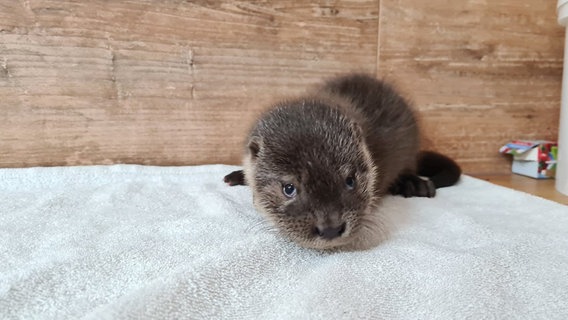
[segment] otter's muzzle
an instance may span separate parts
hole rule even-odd
[[[340,237],[345,231],[346,229],[346,225],[347,224],[343,223],[337,226],[321,225],[315,226],[314,230],[316,235],[323,239],[330,240]]]

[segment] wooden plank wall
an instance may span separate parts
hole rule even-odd
[[[496,153],[501,145],[514,138],[533,139],[557,139],[561,86],[564,31],[556,22],[556,2],[539,0],[468,0],[447,1],[443,0],[381,0],[379,73],[387,77],[393,77],[408,91],[420,108],[426,132],[434,147],[454,156],[468,173],[510,173],[510,159]]]
[[[447,1],[443,0],[259,1],[159,1],[155,0],[119,1],[0,0],[0,167],[13,167],[131,163],[159,165],[185,165],[215,163],[239,164],[243,137],[257,114],[280,97],[298,94],[324,77],[351,70],[372,72],[391,80],[414,101],[422,114],[425,132],[432,146],[457,158],[468,173],[508,172],[508,160],[495,153],[499,146],[511,138],[555,138],[557,133],[564,32],[556,23],[555,2],[538,0],[463,0]]]

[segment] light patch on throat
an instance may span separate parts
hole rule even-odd
[[[374,163],[370,151],[365,143],[360,143],[360,151],[364,159],[367,164],[369,169],[367,185],[366,192],[373,194],[375,194],[377,190],[375,190],[376,184],[376,180],[380,170]]]

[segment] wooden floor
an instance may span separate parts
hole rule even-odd
[[[559,192],[555,188],[555,179],[539,180],[514,174],[509,174],[507,175],[477,175],[474,177],[488,181],[495,184],[532,194],[544,198],[563,204],[568,205],[568,197]]]

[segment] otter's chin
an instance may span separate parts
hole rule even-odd
[[[359,251],[372,249],[389,238],[389,233],[388,222],[379,218],[379,215],[367,215],[355,224],[351,224],[346,233],[340,237],[328,240],[317,237],[299,235],[292,232],[286,232],[285,229],[280,229],[283,235],[302,247],[310,249],[321,250],[334,252],[339,251]]]
[[[334,250],[339,249],[344,247],[348,247],[352,240],[352,236],[344,236],[329,240],[319,238],[315,237],[306,237],[290,234],[283,233],[283,235],[303,248],[319,250]]]

